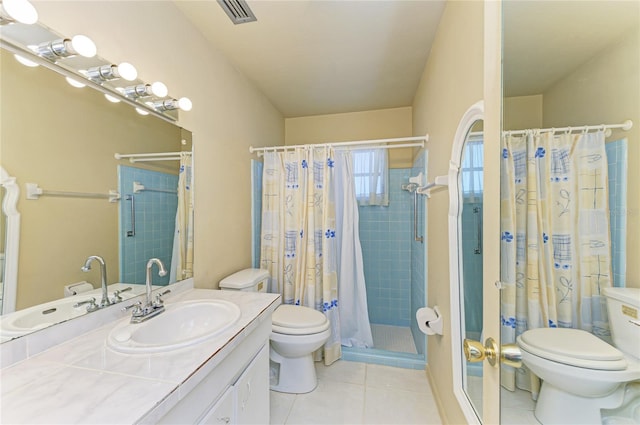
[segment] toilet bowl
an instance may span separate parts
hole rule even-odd
[[[272,390],[287,393],[307,393],[313,391],[317,385],[317,378],[313,358],[313,352],[323,346],[330,336],[330,322],[323,313],[308,307],[284,304],[277,307],[272,316],[272,332],[270,336],[270,355],[271,369],[270,386]],[[269,274],[266,270],[256,269],[245,269],[227,277],[220,282],[220,288],[226,290],[236,290],[258,292],[267,292]]]
[[[307,307],[290,305],[282,305],[277,308],[272,317],[273,326],[270,338],[270,359],[278,372],[271,382],[271,390],[288,393],[307,393],[313,391],[317,385],[317,380],[313,358],[313,352],[321,347],[326,342],[330,335],[329,321],[323,313]]]
[[[517,337],[517,343],[522,352],[522,361],[531,371],[543,380],[535,411],[536,418],[543,424],[602,424],[600,409],[612,409],[622,405],[626,384],[640,379],[640,323],[638,315],[640,308],[640,288],[606,288],[604,292],[607,300],[611,330],[615,347],[586,331],[576,329],[542,328],[529,330]]]

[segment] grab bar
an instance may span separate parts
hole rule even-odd
[[[474,207],[472,212],[476,215],[477,233],[477,245],[474,251],[475,254],[481,254],[482,252],[482,219],[477,217],[478,214],[481,214],[481,208],[479,207]]]
[[[131,237],[135,236],[135,203],[134,199],[135,199],[134,195],[130,194],[129,194],[127,195],[126,196],[126,200],[131,201],[131,210],[130,208],[131,216],[131,230],[127,230],[127,237]]]
[[[414,240],[417,242],[423,243],[424,239],[423,236],[418,236],[418,193],[419,192],[415,191],[413,192],[414,198]]]

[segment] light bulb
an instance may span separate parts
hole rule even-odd
[[[190,99],[186,97],[183,97],[178,100],[178,105],[181,110],[186,111],[190,111],[192,108],[192,103]]]
[[[96,55],[97,49],[95,44],[89,37],[82,35],[77,35],[72,38],[71,43],[72,48],[78,54],[84,57],[90,58]]]
[[[35,67],[39,66],[39,64],[24,57],[20,55],[16,54],[14,54],[15,59],[20,63],[28,67]]]
[[[72,86],[78,88],[82,88],[86,86],[86,85],[76,80],[69,77],[65,77],[66,81]]]
[[[136,107],[135,109],[138,114],[145,116],[145,115],[149,115],[149,112],[140,108],[138,108]]]
[[[104,94],[105,98],[110,102],[114,103],[118,103],[122,101],[116,97],[109,94]]]
[[[124,80],[131,81],[135,80],[137,77],[137,71],[135,67],[131,64],[126,62],[123,62],[118,65],[117,70],[118,68],[118,73]]]
[[[33,24],[37,22],[38,18],[38,14],[34,6],[28,0],[2,0],[2,9],[8,14],[11,19],[23,24]]]
[[[151,90],[154,95],[158,97],[166,97],[168,94],[168,89],[166,85],[164,83],[160,82],[154,82],[151,86]]]

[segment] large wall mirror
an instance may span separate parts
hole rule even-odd
[[[598,257],[604,285],[640,287],[640,242],[637,237],[640,226],[640,3],[636,1],[504,1],[503,6],[503,130],[513,132],[505,137],[503,158],[507,159],[501,178],[503,185],[512,185],[513,190],[501,200],[502,246],[501,281],[506,283],[501,291],[501,345],[512,343],[526,330],[544,326],[581,327],[584,313],[599,305],[597,300],[581,288],[589,279],[577,265],[581,247],[570,259],[562,255],[573,250],[567,240],[578,241],[578,235],[553,221],[562,214],[567,203],[557,202],[554,212],[538,222],[539,229],[547,229],[550,222],[558,238],[548,237],[553,257],[538,256],[535,241],[539,236],[511,218],[528,209],[530,215],[541,217],[537,194],[531,189],[523,201],[523,182],[542,181],[534,167],[522,168],[516,178],[515,156],[510,137],[530,135],[531,145],[540,148],[538,134],[554,134],[554,150],[544,158],[560,157],[563,137],[570,133],[578,140],[583,130],[575,127],[596,126],[589,134],[594,135],[601,124],[616,126],[633,119],[633,127],[626,132],[614,127],[604,139],[604,167],[592,168],[608,178],[600,194],[607,190],[608,209],[599,215],[606,225],[591,224],[593,232],[582,232],[596,241],[601,237],[594,230],[608,227],[604,239],[611,245]],[[545,404],[538,382],[526,368],[515,369],[501,366],[501,423],[600,423],[578,416],[586,410],[558,402],[559,411],[571,413],[570,421]],[[555,310],[561,304],[552,300],[551,307],[537,298],[538,275],[554,276],[546,284],[548,293],[556,296],[566,311],[573,311],[577,320],[567,320],[568,314],[550,315],[541,321],[540,310]],[[635,420],[622,410],[601,411],[601,423],[638,423],[637,408]],[[546,194],[556,192],[561,185],[550,180],[540,184]],[[566,200],[577,193],[588,193],[576,184],[576,192],[559,192]],[[535,157],[522,149],[519,158]],[[580,153],[577,142],[571,152]],[[544,165],[542,150],[537,160]],[[579,209],[572,203],[571,215]],[[576,181],[568,172],[567,180]],[[571,276],[572,269],[581,277]],[[583,172],[585,167],[572,167]],[[560,400],[554,391],[554,400]],[[535,132],[525,130],[543,129]]]
[[[102,256],[106,262],[108,283],[144,284],[145,264],[150,257],[159,257],[169,269],[172,262],[180,162],[176,160],[133,163],[115,158],[114,154],[178,152],[191,152],[191,133],[154,115],[142,116],[126,103],[110,103],[100,91],[70,86],[63,76],[42,66],[28,67],[20,64],[9,51],[1,50],[1,122],[0,137],[1,165],[7,174],[15,178],[20,190],[17,206],[21,216],[15,305],[4,310],[24,311],[65,297],[65,286],[86,282],[96,290],[100,289],[100,272],[97,267],[87,273],[80,270],[90,255]],[[44,192],[35,199],[28,199],[27,184],[34,184]],[[110,191],[118,191],[120,198],[111,203],[107,196]],[[166,280],[154,279],[154,284],[169,284],[168,276]],[[134,191],[133,182],[141,184],[145,189]],[[189,276],[173,276],[172,282]]]

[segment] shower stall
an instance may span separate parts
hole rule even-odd
[[[389,170],[389,206],[359,206],[359,231],[364,267],[368,312],[373,338],[373,348],[348,347],[343,345],[341,359],[423,370],[426,362],[426,337],[418,328],[415,318],[416,311],[426,305],[426,205],[424,196],[418,195],[416,208],[414,208],[414,194],[401,188],[409,182],[409,178],[421,174],[426,176],[427,152],[421,149],[411,168],[393,168]],[[259,267],[262,189],[262,162],[252,160],[252,225],[253,229],[252,252],[252,267]],[[345,313],[341,313],[341,320],[349,320]],[[416,233],[425,238],[416,238]]]
[[[404,190],[411,176],[426,175],[426,153],[423,149],[416,158],[412,168],[394,168],[389,170],[389,206],[359,206],[359,226],[365,276],[368,310],[374,344],[372,348],[343,347],[343,359],[408,368],[423,369],[426,362],[426,336],[418,329],[415,314],[418,309],[426,305],[426,231],[425,198],[418,194],[414,205],[414,193]]]

